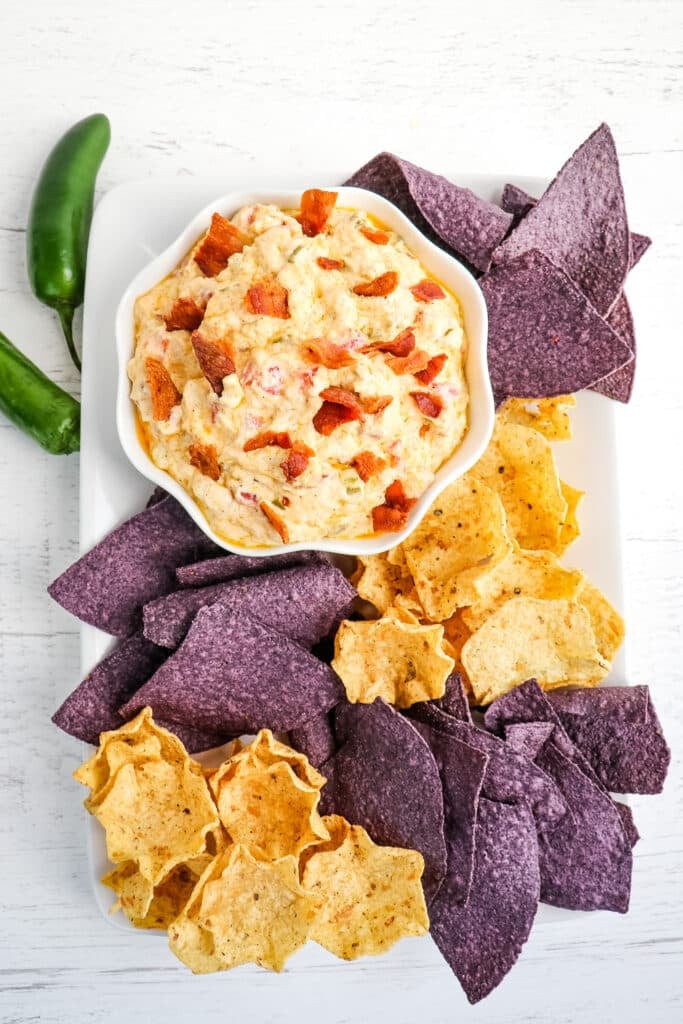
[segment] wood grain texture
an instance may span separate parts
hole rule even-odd
[[[662,798],[634,798],[634,811],[643,839],[636,851],[632,907],[628,916],[585,915],[537,929],[512,974],[484,1004],[471,1009],[429,941],[402,943],[386,961],[340,965],[321,950],[312,971],[290,969],[278,977],[245,968],[229,976],[195,980],[176,964],[159,938],[118,932],[97,915],[89,889],[80,788],[69,777],[79,758],[79,746],[52,728],[49,715],[78,672],[77,625],[48,599],[44,587],[77,553],[78,458],[50,458],[0,421],[0,783],[3,814],[0,842],[0,1019],[4,1024],[221,1020],[236,1014],[244,1023],[425,1021],[546,1022],[670,1022],[683,1019],[683,793],[680,766],[683,732],[680,631],[683,597],[682,352],[680,320],[683,155],[682,80],[683,6],[676,0],[598,0],[455,3],[397,0],[297,3],[293,0],[207,0],[193,7],[170,0],[121,0],[105,7],[88,0],[24,0],[4,22],[0,46],[0,168],[0,327],[74,394],[78,384],[53,315],[31,299],[24,270],[24,230],[32,185],[49,145],[75,119],[100,108],[111,116],[114,140],[99,181],[102,191],[131,178],[191,174],[224,166],[227,189],[281,178],[302,181],[311,162],[337,180],[385,147],[434,168],[550,174],[601,119],[611,124],[617,140],[633,228],[652,234],[656,243],[633,274],[628,289],[638,331],[640,364],[634,399],[619,421],[630,672],[635,682],[649,682],[676,759]]]

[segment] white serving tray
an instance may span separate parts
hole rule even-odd
[[[84,553],[120,522],[143,507],[151,491],[150,483],[130,465],[118,441],[115,420],[117,369],[114,328],[117,305],[129,283],[139,270],[169,245],[192,217],[215,197],[246,185],[233,175],[144,180],[122,185],[107,193],[96,208],[90,236],[84,310],[80,479],[80,548]],[[561,473],[570,484],[587,492],[578,512],[582,534],[563,559],[568,565],[582,569],[605,593],[618,610],[623,611],[623,587],[614,408],[610,400],[589,392],[581,393],[572,416],[574,439],[554,446]],[[98,880],[109,869],[102,830],[96,820],[87,816],[87,837],[93,887],[97,905],[113,926],[134,930],[122,914],[108,915],[113,896]],[[512,181],[539,196],[546,183],[530,177],[453,174],[453,180],[496,202],[506,181]],[[81,668],[84,676],[113,645],[112,638],[84,624],[81,631]],[[338,962],[311,942],[295,958],[289,970],[308,969]],[[414,961],[434,963],[434,946],[429,938],[409,941]],[[566,918],[569,912],[541,905],[534,926]],[[625,684],[625,657],[623,647],[616,659],[609,684]],[[381,972],[384,964],[395,967],[401,954],[393,952],[373,960],[373,969]],[[279,181],[259,181],[259,186],[277,188]],[[301,187],[315,186],[317,179],[312,175]],[[84,746],[84,757],[92,750]]]

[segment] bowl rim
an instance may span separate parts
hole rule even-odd
[[[226,539],[212,529],[196,499],[169,474],[155,465],[140,442],[127,370],[134,346],[133,308],[136,299],[169,274],[207,229],[214,211],[231,218],[242,206],[269,203],[285,208],[299,208],[302,189],[260,189],[225,193],[206,204],[168,246],[135,274],[118,303],[115,320],[115,332],[118,367],[116,406],[116,429],[124,454],[141,475],[176,498],[200,529],[221,548],[233,553],[265,558],[287,552],[315,550],[332,554],[364,556],[383,553],[403,542],[420,524],[431,504],[446,487],[467,472],[482,455],[493,433],[495,409],[487,362],[488,318],[484,296],[474,276],[464,264],[428,239],[395,205],[376,193],[355,186],[317,186],[338,193],[338,204],[372,214],[403,237],[411,251],[429,272],[442,281],[458,298],[463,312],[467,342],[465,373],[469,393],[467,429],[458,447],[442,465],[409,513],[406,525],[402,530],[347,539],[323,538],[263,547],[249,547]]]

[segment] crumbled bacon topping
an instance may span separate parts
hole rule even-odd
[[[320,396],[323,400],[357,411],[360,415],[363,411],[362,399],[356,392],[342,387],[331,386],[326,388],[320,392]]]
[[[414,374],[423,370],[427,367],[430,359],[429,355],[425,350],[416,349],[405,357],[395,357],[389,356],[386,361],[392,371],[398,375]]]
[[[284,544],[289,542],[289,532],[285,522],[264,500],[259,503],[259,508],[279,535]]]
[[[308,189],[301,196],[300,221],[304,235],[312,237],[322,232],[326,226],[337,199],[339,193],[315,189]]]
[[[409,512],[416,503],[417,499],[407,497],[402,481],[396,480],[385,489],[385,503],[372,509],[373,528],[375,532],[392,531],[394,532],[400,530],[406,525]]]
[[[287,480],[290,481],[298,477],[306,470],[309,460],[314,454],[313,450],[302,442],[296,441],[293,445],[285,460],[281,463],[281,467]]]
[[[152,357],[148,357],[145,362],[145,370],[152,406],[152,414],[155,421],[163,421],[167,420],[172,410],[181,400],[181,395],[174,383],[167,369],[161,361]]]
[[[345,266],[344,261],[327,257],[321,256],[316,259],[317,264],[321,269],[328,270],[334,270],[341,269]]]
[[[229,259],[234,254],[241,251],[251,241],[247,236],[218,213],[213,213],[210,228],[194,255],[194,259],[203,274],[209,277],[215,277],[226,267]]]
[[[383,470],[387,465],[386,461],[368,451],[362,451],[352,460],[350,464],[363,482],[367,482],[370,478]]]
[[[421,392],[410,392],[410,396],[412,397],[421,413],[425,416],[434,419],[438,417],[444,406],[443,400],[438,395],[426,392]]]
[[[215,393],[220,396],[223,392],[223,381],[225,377],[235,373],[235,366],[225,342],[210,341],[202,337],[197,330],[192,335],[192,345],[203,374],[209,382]]]
[[[270,446],[276,446],[285,449],[289,449],[293,446],[289,433],[285,432],[276,432],[268,430],[256,435],[246,442],[243,447],[243,451],[249,452]]]
[[[375,415],[380,413],[391,404],[393,400],[393,396],[366,396],[361,399],[363,410],[367,415]]]
[[[200,325],[204,316],[204,310],[198,306],[196,302],[191,298],[181,298],[176,299],[169,314],[163,317],[165,323],[166,329],[170,331],[180,330],[195,331]]]
[[[429,279],[424,279],[409,289],[417,301],[426,302],[442,299],[446,297],[445,293],[438,283]]]
[[[355,362],[353,354],[348,350],[324,338],[318,338],[305,342],[302,346],[305,352],[316,362],[330,369],[335,369],[350,365]]]
[[[360,228],[361,234],[367,239],[373,243],[379,245],[386,245],[389,241],[389,234],[385,231],[364,226]]]
[[[246,304],[251,313],[258,315],[264,315],[287,320],[290,316],[288,302],[289,294],[286,288],[276,280],[272,278],[265,278],[251,286],[247,291]]]
[[[448,358],[446,354],[442,353],[431,358],[424,370],[416,372],[413,374],[422,384],[427,385],[431,384],[441,371]]]
[[[409,355],[415,347],[415,336],[412,328],[407,328],[401,332],[392,340],[375,342],[363,348],[363,352],[369,352],[376,351],[384,353],[388,353],[396,357],[405,357]]]
[[[322,435],[329,436],[336,428],[345,423],[355,420],[360,419],[361,415],[353,409],[348,407],[327,401],[323,401],[322,405],[313,417],[313,425],[316,431]]]
[[[205,445],[198,443],[193,443],[189,448],[190,463],[203,474],[215,481],[219,479],[221,472],[220,466],[218,461],[217,450],[214,445]]]
[[[356,295],[368,297],[385,297],[392,293],[398,285],[399,276],[397,272],[393,271],[389,271],[368,282],[358,284],[352,289]]]

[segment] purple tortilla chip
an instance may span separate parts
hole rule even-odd
[[[399,208],[421,231],[438,244],[448,248],[479,270],[486,271],[490,265],[492,253],[502,240],[511,222],[511,216],[496,206],[482,199],[469,190],[455,185],[442,176],[426,170],[388,152],[383,152],[373,158],[350,177],[344,184],[370,190],[383,196]]]
[[[472,715],[462,677],[459,673],[452,673],[446,681],[444,695],[432,703],[446,714],[466,723],[472,724]]]
[[[316,714],[290,733],[290,745],[295,749],[305,754],[309,761],[314,767],[319,768],[334,755],[337,748],[335,736],[332,725],[332,712],[317,712]]]
[[[50,595],[68,611],[80,619],[110,634],[123,637],[131,635],[139,628],[142,618],[142,605],[175,588],[175,570],[178,565],[215,553],[217,549],[174,499],[168,496],[124,522],[56,579],[48,588]]]
[[[632,269],[639,261],[652,244],[652,239],[647,236],[633,232],[630,234],[631,248],[631,257],[629,269]]]
[[[528,723],[516,723],[505,726],[505,740],[508,745],[518,752],[533,760],[544,745],[553,734],[556,727],[552,722],[530,722]]]
[[[148,500],[144,508],[150,508],[157,504],[165,498],[169,496],[167,492],[162,488],[157,486],[153,491]]]
[[[52,721],[65,732],[95,746],[99,744],[100,733],[119,728],[122,723],[117,709],[139,689],[166,658],[167,652],[148,641],[139,632],[123,640],[93,669],[70,695],[52,717]]]
[[[446,898],[449,903],[464,904],[468,899],[473,875],[475,844],[475,831],[478,804],[489,755],[417,720],[413,724],[426,741],[437,763],[442,784],[444,811],[444,830],[447,852],[447,872],[441,887],[447,886],[448,895],[439,891],[441,899]]]
[[[671,756],[647,686],[619,687],[602,686],[592,690],[578,690],[549,694],[548,699],[570,738],[587,760],[605,788],[612,792],[625,793],[654,794],[662,791],[670,762]]]
[[[567,805],[554,782],[533,761],[490,733],[452,718],[428,703],[414,705],[408,713],[410,717],[463,742],[487,754],[489,758],[483,784],[483,795],[492,800],[505,803],[514,803],[525,801],[529,804],[536,820],[539,831],[553,830],[567,812]]]
[[[615,807],[620,816],[623,828],[632,850],[640,839],[640,835],[634,820],[631,807],[621,802],[613,801]]]
[[[342,619],[349,615],[356,592],[339,570],[325,562],[237,579],[207,587],[179,590],[146,605],[143,611],[144,631],[146,637],[161,646],[175,648],[181,643],[198,611],[219,601],[238,602],[246,612],[305,646],[312,646],[337,628]]]
[[[175,722],[162,719],[155,719],[157,725],[166,729],[178,737],[190,754],[198,753],[216,748],[230,741],[235,736],[210,730],[198,728],[191,724]],[[119,716],[119,726],[121,721]]]
[[[329,559],[324,553],[312,551],[299,551],[265,557],[246,556],[235,554],[230,554],[179,567],[176,571],[176,577],[180,587],[199,587],[224,582],[238,578],[260,574],[307,564],[329,564]]]
[[[486,300],[489,318],[488,359],[492,386],[497,405],[509,397],[537,398],[575,392],[589,387],[633,358],[626,344],[602,318],[563,271],[537,250],[531,250],[492,268],[479,282]]]
[[[540,891],[537,837],[533,818],[526,804],[499,804],[482,797],[479,802],[475,841],[476,845],[473,879],[468,903],[463,907],[449,899],[449,888],[446,881],[430,908],[431,933],[441,953],[460,981],[469,1001],[476,1004],[495,988],[515,964],[528,937],[536,914]]]
[[[320,768],[328,781],[321,794],[322,813],[339,813],[353,823],[362,825],[376,843],[414,849],[422,853],[425,863],[423,885],[428,902],[432,898],[443,880],[446,869],[446,846],[444,836],[444,810],[441,783],[437,764],[425,741],[410,722],[380,698],[372,704],[341,704],[335,711],[336,738],[343,746]]]
[[[515,225],[536,205],[537,201],[535,198],[516,185],[508,183],[504,186],[501,199],[502,208],[513,216],[513,224]]]
[[[326,711],[343,698],[343,687],[333,670],[292,640],[250,616],[238,602],[229,604],[225,601],[199,611],[184,642],[120,711],[121,716],[129,717],[148,704],[157,717],[229,735],[256,732],[265,726],[275,732],[287,732],[297,727],[318,711]]]
[[[634,358],[630,362],[593,385],[593,390],[617,401],[628,402],[631,396],[634,380],[636,364],[636,341],[633,320],[629,304],[623,292],[617,300],[615,305],[606,318],[607,322],[628,347]]]
[[[539,858],[541,877],[541,901],[557,906],[575,910],[593,910],[602,909],[625,913],[629,902],[632,867],[631,843],[625,831],[621,815],[608,795],[594,783],[550,741],[538,754],[537,762],[556,782],[568,803],[571,813],[550,833],[539,834]]]
[[[540,199],[494,253],[494,260],[500,264],[533,250],[539,250],[566,273],[599,313],[605,315],[611,308],[621,291],[630,264],[631,248],[623,191],[614,141],[607,125],[603,124],[581,145],[563,167]]]

